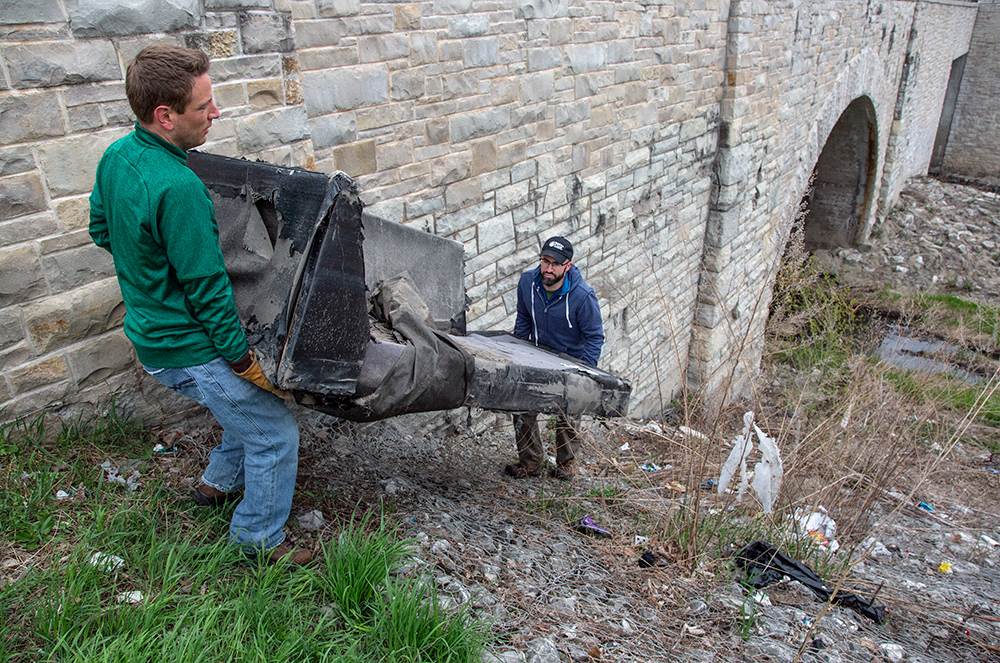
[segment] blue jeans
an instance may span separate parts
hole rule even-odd
[[[208,408],[223,428],[222,442],[212,450],[202,481],[208,486],[227,493],[244,488],[243,497],[234,511],[230,527],[230,539],[250,552],[273,549],[285,539],[283,528],[289,517],[297,472],[299,433],[294,417],[280,398],[235,375],[224,359],[218,358],[206,364],[181,368],[143,368],[164,385]]]

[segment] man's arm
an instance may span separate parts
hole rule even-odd
[[[163,211],[157,225],[168,259],[184,292],[193,316],[201,323],[219,354],[228,362],[238,362],[247,352],[248,346],[238,315],[232,288],[221,252],[213,205],[206,189],[193,186],[171,190],[161,203]]]
[[[111,247],[108,224],[100,194],[98,185],[95,181],[95,186],[90,197],[90,212],[89,233],[96,245],[106,250],[110,253]]]
[[[583,340],[583,351],[581,359],[586,363],[596,367],[600,356],[605,337],[603,330],[600,309],[596,295],[591,289],[577,312],[577,325]]]
[[[524,340],[531,339],[532,325],[531,313],[528,305],[525,301],[525,295],[521,286],[525,278],[523,275],[517,287],[517,309],[513,335]]]

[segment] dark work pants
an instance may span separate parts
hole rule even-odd
[[[514,414],[515,436],[520,465],[531,471],[541,468],[544,457],[543,452],[543,447],[537,420],[537,413]],[[567,417],[563,415],[555,415],[556,420],[555,439],[557,465],[563,465],[574,460],[579,449],[580,441],[578,433],[579,417]]]

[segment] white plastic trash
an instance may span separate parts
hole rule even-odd
[[[780,453],[774,439],[766,435],[754,422],[753,427],[757,435],[759,447],[763,458],[755,465],[752,485],[760,500],[765,514],[770,514],[777,499],[783,476],[783,471]]]
[[[754,413],[752,411],[744,413],[744,428],[742,434],[736,437],[733,443],[733,448],[723,466],[720,472],[718,491],[720,497],[724,496],[731,480],[739,468],[740,478],[736,499],[737,503],[742,500],[743,494],[748,485],[746,466],[746,460],[753,448],[753,443],[750,437],[750,429],[753,423]]]
[[[122,558],[112,555],[108,555],[100,552],[96,552],[89,558],[89,563],[94,566],[110,572],[112,571],[116,571],[124,565],[124,561]]]

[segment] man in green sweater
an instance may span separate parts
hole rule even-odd
[[[134,132],[112,144],[101,158],[90,203],[90,233],[95,243],[112,254],[126,310],[124,329],[146,371],[165,385],[207,407],[223,428],[222,442],[215,448],[194,497],[198,505],[213,506],[239,499],[230,527],[230,538],[250,554],[263,553],[272,562],[283,558],[298,565],[311,561],[311,553],[286,543],[283,528],[289,516],[297,471],[298,425],[274,386],[268,381],[250,350],[237,313],[232,287],[225,269],[213,204],[207,188],[186,165],[186,151],[202,144],[219,111],[213,101],[208,56],[199,51],[170,45],[153,45],[142,50],[126,72],[126,95],[137,118]]]

